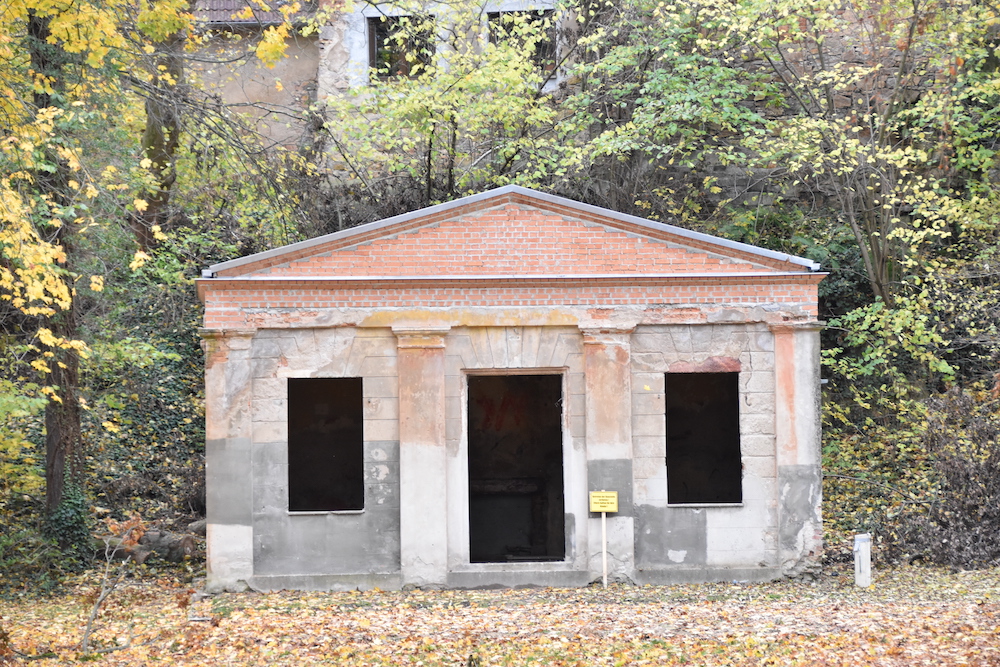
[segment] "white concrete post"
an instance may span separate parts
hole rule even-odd
[[[857,534],[854,539],[853,553],[854,557],[855,584],[860,587],[869,587],[872,583],[871,560],[871,534]]]

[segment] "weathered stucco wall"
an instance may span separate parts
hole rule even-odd
[[[296,34],[286,39],[286,55],[272,67],[267,67],[252,54],[260,37],[258,33],[250,32],[238,36],[224,34],[207,45],[192,64],[193,76],[207,92],[218,95],[231,111],[245,114],[256,131],[275,144],[294,147],[311,140],[310,129],[305,122],[306,112],[316,100],[318,68],[320,61],[319,39],[315,36],[305,37]]]

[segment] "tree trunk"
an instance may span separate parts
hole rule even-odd
[[[79,376],[79,355],[75,349],[59,349],[51,362],[51,384],[58,386],[57,395],[60,400],[50,400],[45,409],[46,441],[46,515],[52,516],[63,500],[66,480],[81,488],[83,484],[80,407],[77,391]],[[56,315],[53,321],[53,333],[57,336],[74,340],[77,336],[74,305],[69,310]]]
[[[143,211],[136,211],[130,221],[137,242],[142,249],[147,249],[155,244],[154,226],[165,227],[167,222],[170,191],[176,179],[174,160],[176,151],[179,145],[182,118],[180,97],[185,77],[183,54],[186,34],[178,31],[157,44],[153,60],[151,90],[145,101],[146,123],[142,139],[143,154],[150,162],[148,169],[155,181],[155,186],[141,195],[148,207]]]
[[[77,394],[79,375],[79,355],[75,349],[53,349],[55,356],[47,360],[51,370],[49,382],[57,388],[56,399],[50,400],[45,409],[46,445],[45,477],[46,481],[46,514],[51,517],[63,501],[66,482],[79,486],[83,483],[82,466],[80,406]],[[32,67],[36,72],[47,77],[57,91],[63,81],[62,73],[69,57],[57,44],[50,44],[50,19],[33,13],[29,15],[26,43]],[[51,170],[39,170],[36,174],[36,184],[56,202],[67,204],[68,171],[66,165],[54,154],[47,157],[55,168]],[[70,308],[53,316],[48,323],[56,337],[73,340],[78,337],[75,307],[75,300]],[[32,94],[36,112],[52,106],[54,101],[52,93],[40,88]],[[72,225],[67,223],[58,228],[55,241],[63,244],[67,257],[72,254],[67,242],[72,233]]]

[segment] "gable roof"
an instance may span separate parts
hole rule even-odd
[[[820,270],[818,262],[668,225],[516,186],[506,186],[475,195],[253,255],[213,265],[203,271],[203,278],[339,278],[442,277],[475,279],[526,276],[539,277],[673,275],[693,275],[700,271],[714,275],[811,273]],[[433,255],[433,260],[416,263],[399,262],[400,257],[416,252]],[[530,210],[536,221],[545,219],[545,235],[532,234]],[[520,211],[505,215],[503,210]]]
[[[291,3],[284,0],[265,0],[261,2],[249,0],[195,0],[194,13],[197,18],[207,23],[211,27],[229,27],[227,28],[266,26],[282,24],[284,18],[280,11],[281,7]],[[315,13],[315,2],[311,0],[301,3],[301,8],[294,16],[295,20],[300,20]],[[243,14],[249,9],[250,16],[244,19]]]

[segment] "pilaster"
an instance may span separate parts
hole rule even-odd
[[[608,543],[609,577],[631,581],[634,570],[634,514],[633,503],[631,385],[630,358],[631,328],[582,328],[584,348],[586,446],[588,467],[588,490],[618,491],[619,497],[619,512],[608,517]],[[601,571],[601,557],[600,530],[590,529],[588,533],[589,568],[592,573]]]
[[[822,519],[821,515],[822,483],[821,454],[819,332],[823,325],[817,322],[802,323],[781,323],[769,325],[774,338],[775,372],[775,437],[778,490],[779,534],[779,561],[785,574],[794,575],[811,568],[818,562],[822,548]]]
[[[206,442],[206,479],[211,480],[206,493],[208,572],[207,587],[213,590],[242,590],[253,573],[252,485],[251,454],[251,396],[250,351],[254,330],[201,330],[202,345],[206,355],[206,392],[205,396]]]
[[[397,339],[398,350],[400,469],[400,546],[402,580],[404,585],[444,585],[447,580],[448,547],[447,518],[447,458],[445,436],[445,336],[451,327],[392,327]]]

